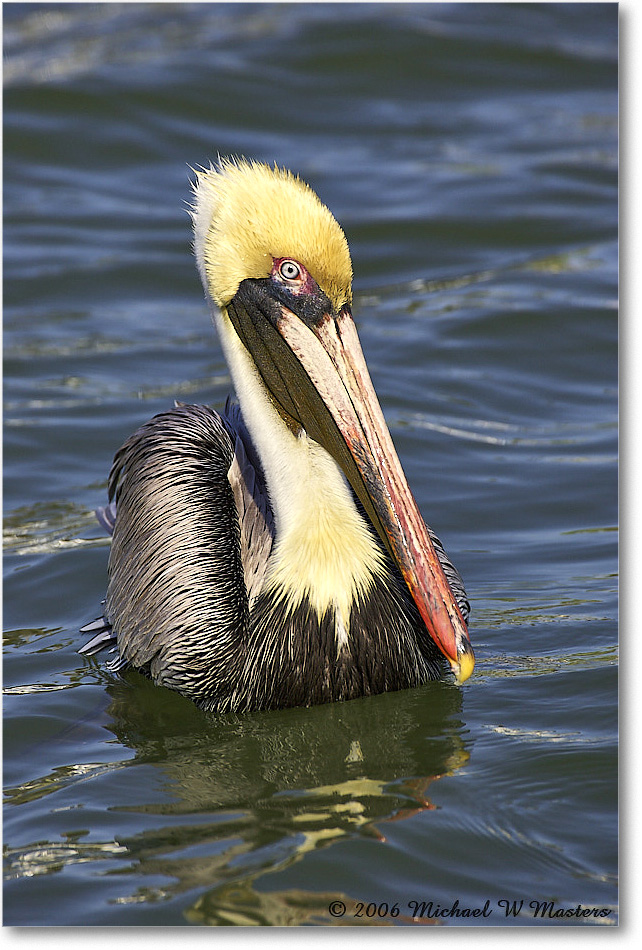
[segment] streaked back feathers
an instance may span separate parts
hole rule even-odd
[[[352,266],[346,237],[331,213],[307,184],[287,170],[255,162],[222,160],[218,166],[196,172],[192,213],[194,224],[194,249],[204,287],[217,305],[223,309],[232,300],[242,279],[269,276],[274,258],[290,257],[304,265],[337,309],[351,301]]]

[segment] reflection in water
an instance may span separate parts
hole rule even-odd
[[[174,814],[212,813],[211,823],[190,824],[178,836],[176,826],[139,833],[125,843],[140,872],[174,878],[170,892],[208,888],[189,914],[202,922],[261,922],[284,923],[317,917],[322,906],[325,913],[332,895],[310,901],[309,894],[260,895],[253,884],[269,871],[279,870],[301,859],[306,852],[329,845],[347,835],[364,834],[385,841],[385,824],[433,807],[426,796],[430,783],[464,764],[468,756],[461,734],[461,696],[458,690],[442,683],[415,691],[412,703],[407,692],[324,706],[241,717],[206,716],[173,694],[158,702],[158,691],[151,687],[133,690],[119,685],[112,690],[113,728],[121,743],[135,747],[137,759],[161,764],[173,802],[161,805],[162,812]],[[154,803],[133,808],[155,811]]]
[[[374,904],[369,907],[340,892],[313,893],[305,890],[293,889],[286,891],[261,892],[253,889],[251,880],[227,884],[206,893],[187,911],[186,916],[190,922],[203,925],[250,925],[295,926],[306,924],[344,926],[389,926],[393,924],[412,924],[434,925],[440,922],[435,918],[412,919],[398,911],[394,904],[379,905],[382,915],[374,911]]]
[[[105,770],[150,766],[161,782],[145,784],[154,797],[139,804],[114,806],[110,811],[167,816],[152,828],[108,842],[68,848],[33,847],[12,855],[12,877],[59,871],[68,864],[114,855],[118,864],[106,873],[144,875],[154,886],[138,886],[133,893],[116,898],[118,904],[166,900],[196,890],[201,895],[187,912],[188,920],[201,923],[334,923],[327,910],[332,900],[341,899],[351,908],[355,900],[344,895],[289,890],[266,893],[254,886],[268,873],[289,867],[308,853],[355,834],[386,844],[386,824],[434,808],[428,796],[431,783],[465,765],[469,755],[462,731],[460,690],[446,683],[344,703],[242,716],[205,714],[179,695],[153,685],[134,673],[110,686],[109,727],[122,745],[133,749],[134,758],[104,766]],[[402,917],[355,919],[348,913],[343,923],[380,924],[405,922]],[[39,781],[44,795],[63,778],[60,771]],[[24,800],[26,789],[12,789],[8,797],[16,803]],[[39,794],[32,781],[28,797]],[[63,780],[68,783],[75,777],[66,771]]]

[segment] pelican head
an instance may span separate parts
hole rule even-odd
[[[348,608],[336,591],[347,575],[354,588],[367,587],[368,577],[379,570],[376,551],[368,555],[369,540],[350,526],[357,513],[353,503],[337,501],[352,488],[384,546],[399,569],[430,636],[461,682],[470,676],[475,662],[465,623],[401,467],[373,387],[351,315],[352,267],[347,241],[337,222],[310,187],[289,171],[254,162],[224,160],[216,167],[197,172],[193,210],[195,256],[248,428],[261,457],[281,543],[280,567],[276,556],[273,575],[296,587],[295,574],[307,571],[306,590],[316,589],[320,610],[332,600],[345,618]],[[326,545],[326,559],[345,557],[330,584],[321,585],[319,567],[303,556],[301,524],[313,505],[308,472],[313,471],[327,510],[317,517],[315,543]],[[286,456],[306,471],[306,477],[283,479]],[[300,548],[292,547],[286,559],[287,539],[297,539]],[[342,545],[334,540],[344,532],[348,541]],[[338,513],[334,521],[327,513],[331,508]],[[350,558],[357,559],[360,566],[352,568]]]

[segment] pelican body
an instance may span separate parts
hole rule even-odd
[[[197,173],[192,211],[195,256],[238,399],[220,414],[209,407],[179,404],[140,427],[116,454],[109,479],[109,504],[98,516],[113,534],[104,617],[83,629],[95,635],[81,650],[89,655],[109,646],[118,650],[115,667],[137,669],[209,710],[224,711],[306,706],[418,686],[451,670],[462,683],[475,665],[466,627],[469,607],[462,581],[432,530],[426,526],[408,486],[370,379],[351,314],[352,267],[346,238],[332,215],[308,186],[288,171],[253,162],[229,160]]]

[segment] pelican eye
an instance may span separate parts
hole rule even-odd
[[[293,281],[299,279],[301,276],[301,268],[294,260],[283,260],[279,266],[279,273],[282,278],[289,281]]]

